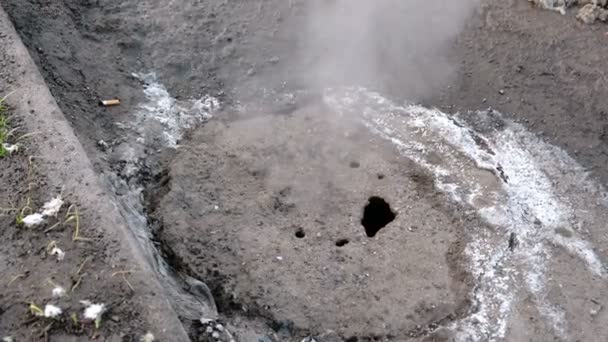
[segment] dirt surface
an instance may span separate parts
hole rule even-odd
[[[63,190],[48,185],[44,170],[40,169],[35,160],[36,148],[26,143],[21,151],[0,160],[0,186],[3,190],[0,196],[2,211],[0,216],[1,236],[3,243],[0,247],[0,260],[2,279],[0,295],[0,334],[3,338],[10,336],[16,341],[64,341],[81,338],[107,340],[134,340],[145,334],[150,327],[140,316],[138,305],[132,301],[133,290],[128,282],[129,274],[117,273],[126,271],[112,261],[111,255],[116,253],[116,246],[108,243],[94,226],[95,213],[85,209],[79,218],[82,240],[73,240],[75,220],[64,225],[68,208],[73,204],[69,195],[64,197],[65,205],[56,217],[51,217],[43,224],[33,227],[26,227],[16,221],[21,210],[25,216],[39,210],[44,203],[61,194]],[[85,307],[83,300],[106,304],[108,309],[104,316],[99,329],[95,329],[95,323],[82,317]],[[31,303],[44,310],[47,303],[61,307],[64,313],[56,319],[35,316],[29,309]],[[58,260],[58,256],[51,253],[56,246],[66,254],[62,260]],[[61,287],[66,293],[60,297],[53,295],[53,290]],[[21,126],[19,120],[13,115],[12,125]],[[78,320],[74,322],[69,318],[73,313]],[[17,134],[21,135],[26,133],[18,130]]]
[[[4,12],[0,10],[0,87],[3,95],[1,116],[7,119],[7,125],[3,129],[3,141],[18,149],[0,158],[0,224],[3,243],[0,247],[1,280],[0,303],[0,335],[4,339],[17,341],[138,340],[148,332],[163,338],[169,335],[178,340],[184,340],[185,334],[161,296],[155,279],[149,277],[149,268],[142,264],[137,248],[128,244],[132,239],[117,211],[102,189],[89,161],[72,132]],[[43,222],[29,226],[29,214],[43,213]],[[101,315],[86,315],[85,311],[91,304],[97,304]],[[49,213],[44,205],[54,199],[58,208]],[[163,327],[156,324],[162,319]]]
[[[453,63],[458,66],[454,81],[446,85],[441,94],[428,99],[430,104],[436,105],[449,112],[459,111],[464,112],[491,107],[520,122],[546,140],[564,148],[604,184],[608,184],[608,142],[608,91],[606,75],[608,68],[602,61],[608,50],[606,33],[608,29],[604,24],[587,25],[575,20],[576,11],[570,11],[564,17],[558,13],[535,8],[525,1],[488,1],[460,37],[452,55]]]
[[[574,16],[539,10],[524,0],[484,1],[448,53],[455,72],[444,80],[444,63],[414,85],[398,72],[387,72],[391,100],[379,95],[361,94],[363,105],[345,95],[341,100],[314,92],[293,92],[307,84],[301,72],[315,64],[315,54],[298,56],[300,25],[307,13],[299,1],[77,1],[1,0],[78,137],[136,235],[150,247],[151,262],[157,271],[178,270],[177,278],[191,275],[205,308],[201,314],[213,316],[215,308],[200,280],[206,282],[215,298],[222,322],[242,341],[289,341],[315,334],[317,341],[402,340],[516,341],[606,340],[606,259],[607,251],[605,186],[608,182],[608,100],[605,75],[606,25],[582,25]],[[64,334],[113,338],[138,336],[147,329],[127,282],[107,269],[114,246],[94,232],[95,244],[72,242],[70,225],[45,233],[17,228],[11,216],[1,218],[3,238],[12,242],[1,246],[12,287],[0,296],[0,329],[9,329],[14,336],[40,338],[50,322],[31,318],[22,302],[50,300],[46,274],[35,270],[58,269],[53,282],[72,287],[78,262],[93,254],[89,272],[66,302],[66,310],[76,310],[79,298],[112,300],[110,315],[117,315],[97,332],[89,324],[72,328],[67,318],[46,331],[61,341]],[[45,177],[26,156],[36,155],[36,145],[28,151],[3,160],[1,205],[18,206],[29,193],[36,208],[61,189],[45,187]],[[373,237],[368,237],[360,221],[370,195],[385,198],[397,217]],[[190,314],[181,321],[190,329],[190,339],[204,341],[218,329],[213,321],[194,322]],[[46,255],[45,248],[51,240],[77,251],[60,263]],[[7,70],[14,61],[0,59],[0,73],[8,85],[19,78]],[[406,101],[423,103],[456,115],[397,105]],[[123,105],[111,108],[98,107],[98,100],[119,96]],[[185,137],[183,132],[209,119],[211,113],[217,118]],[[337,120],[342,115],[360,116],[362,111],[366,120]],[[165,283],[168,291],[184,283]],[[93,210],[82,208],[85,222]],[[0,82],[0,95],[10,87]],[[503,113],[479,111],[491,107]]]
[[[370,135],[362,125],[351,123],[321,107],[310,107],[288,116],[265,116],[228,123],[209,123],[192,137],[187,148],[171,165],[169,189],[155,215],[161,219],[164,228],[159,235],[183,265],[187,265],[200,278],[223,282],[217,298],[232,297],[244,308],[264,311],[273,321],[289,321],[294,325],[295,336],[282,336],[283,340],[299,340],[310,334],[317,335],[331,329],[345,338],[395,338],[399,340],[414,336],[425,335],[428,328],[455,319],[468,309],[469,286],[465,270],[460,269],[465,228],[476,220],[443,203],[443,197],[434,190],[432,180],[415,164],[401,158],[394,147]],[[362,227],[364,208],[372,196],[380,196],[388,201],[391,209],[371,208],[365,220],[389,219],[393,210],[397,217],[378,232]],[[243,314],[231,307],[220,308],[228,316]],[[277,133],[267,136],[267,128]]]

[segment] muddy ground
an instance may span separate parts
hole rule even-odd
[[[436,329],[476,311],[470,301],[471,275],[464,269],[462,252],[468,240],[466,224],[484,225],[477,216],[469,216],[439,194],[429,173],[397,155],[394,147],[352,127],[356,138],[325,131],[334,114],[318,117],[325,109],[318,96],[275,96],[302,87],[300,73],[289,69],[296,33],[284,22],[298,21],[304,10],[295,2],[188,2],[176,4],[150,0],[141,2],[1,0],[98,171],[149,189],[146,209],[158,248],[175,269],[207,283],[217,302],[220,315],[243,341],[293,340],[334,330],[347,341],[424,339],[449,340],[453,335]],[[430,94],[412,96],[413,92],[393,86],[389,89],[393,99],[419,102],[451,112],[495,108],[550,143],[562,148],[591,172],[591,178],[604,185],[608,182],[608,129],[606,85],[606,25],[581,25],[571,12],[565,16],[531,7],[528,1],[491,1],[484,2],[448,52],[455,70]],[[146,102],[145,82],[131,74],[153,72],[177,102],[212,95],[220,101],[227,113],[183,139],[181,153],[156,154],[165,145],[156,140],[138,148],[136,176],[129,175],[124,166],[131,162],[122,152],[135,131],[115,126],[115,122],[130,122],[140,103]],[[599,313],[606,304],[580,293],[564,304],[578,339],[603,341],[604,330],[593,336]],[[530,298],[520,302],[516,320],[508,336],[510,340],[560,340],[547,324],[540,321]],[[398,216],[374,238],[368,238],[360,223],[366,201],[372,196],[384,197]],[[13,202],[26,190],[21,185],[27,168],[23,155],[9,161],[7,182]],[[568,254],[560,253],[553,262],[564,265],[555,276],[569,290],[585,287],[565,271],[572,266]],[[123,303],[125,284],[120,278],[104,297]],[[311,151],[288,144],[292,138],[286,132],[318,142]],[[123,105],[110,109],[97,106],[98,99],[120,96]],[[257,118],[242,118],[234,108],[244,105],[255,109]],[[128,334],[135,325],[121,320],[113,323]],[[37,329],[18,328],[22,320],[9,321],[24,336]],[[269,140],[262,132],[271,126],[281,133]],[[331,177],[329,184],[316,184],[320,172]],[[595,294],[604,287],[588,285],[583,292]],[[605,233],[597,229],[590,235],[603,242]],[[206,334],[193,328],[191,337],[195,340]],[[550,297],[564,298],[556,285]],[[13,308],[12,295],[2,297]],[[264,127],[257,134],[250,130],[257,125]],[[597,250],[605,259],[605,244]],[[301,168],[318,161],[318,168]],[[267,165],[287,165],[267,170]],[[24,297],[38,290],[14,295]],[[19,233],[10,238],[21,242]]]

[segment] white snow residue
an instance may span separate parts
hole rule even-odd
[[[82,301],[81,303],[85,304],[87,306],[84,311],[84,316],[86,319],[95,320],[99,319],[106,309],[105,304],[93,304],[88,301]]]
[[[60,315],[61,315],[62,311],[62,309],[54,305],[48,304],[45,306],[44,313],[44,317],[51,318],[55,318]]]
[[[60,196],[57,197],[52,199],[43,205],[43,210],[42,215],[46,217],[53,216],[51,217],[56,217],[57,214],[61,208],[64,202]]]
[[[57,247],[53,247],[50,252],[51,255],[55,255],[56,256],[58,261],[62,261],[65,257],[65,252],[61,250],[61,249]]]
[[[559,148],[545,143],[519,125],[505,120],[498,113],[491,111],[473,113],[476,130],[456,115],[451,116],[436,110],[413,105],[399,106],[378,94],[360,88],[326,91],[325,101],[343,115],[359,116],[363,124],[373,132],[395,145],[402,154],[434,174],[436,187],[446,193],[454,201],[474,210],[489,224],[498,228],[470,227],[471,241],[465,251],[470,261],[470,271],[477,280],[473,293],[475,312],[453,324],[450,328],[456,332],[458,341],[495,341],[505,338],[513,305],[522,284],[531,296],[538,310],[559,338],[567,338],[568,330],[564,312],[547,299],[546,276],[554,245],[562,248],[585,262],[589,272],[601,278],[606,278],[606,268],[596,254],[591,243],[582,239],[579,233],[585,224],[600,222],[606,218],[606,192],[601,186],[590,180],[583,168]],[[504,244],[513,233],[519,246],[514,253]],[[566,237],[556,232],[565,229],[572,234]]]
[[[198,123],[202,122],[209,119],[214,111],[219,108],[219,102],[216,98],[209,96],[204,96],[200,99],[179,101],[172,97],[164,86],[158,82],[155,73],[147,74],[134,74],[132,75],[144,82],[144,91],[147,101],[139,105],[135,113],[136,121],[130,125],[146,139],[156,139],[155,133],[161,134],[164,145],[171,147],[175,147],[185,130],[191,128]]]
[[[59,286],[53,288],[52,292],[52,296],[58,298],[63,297],[65,294],[65,290],[63,287]]]
[[[23,218],[23,222],[26,227],[32,227],[40,224],[44,222],[44,217],[42,214],[36,213],[35,214],[27,215],[27,216]]]

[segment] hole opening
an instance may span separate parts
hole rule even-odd
[[[306,235],[303,229],[301,228],[300,228],[296,230],[295,235],[296,237],[300,239],[305,237]]]
[[[349,242],[349,240],[347,239],[341,239],[337,240],[335,244],[336,244],[337,247],[342,247],[348,244]]]
[[[364,209],[363,216],[361,223],[365,229],[367,237],[373,238],[380,230],[386,226],[396,218],[396,213],[392,211],[389,204],[383,198],[374,196],[369,198],[368,202]]]

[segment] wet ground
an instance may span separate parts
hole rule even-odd
[[[311,9],[298,1],[126,2],[69,0],[54,2],[1,0],[63,110],[129,222],[162,275],[193,340],[205,340],[207,332],[194,320],[219,316],[241,341],[295,340],[332,331],[320,340],[409,340],[510,341],[605,340],[605,304],[608,240],[604,227],[606,212],[608,101],[605,84],[606,27],[582,25],[572,16],[532,8],[528,1],[485,1],[475,9],[458,37],[449,36],[436,45],[412,38],[422,52],[409,54],[406,68],[387,60],[386,69],[370,69],[355,76],[311,80],[304,71],[315,68],[319,56],[300,52],[311,43],[301,39]],[[99,108],[97,100],[120,96],[121,107]],[[368,87],[323,89],[347,81]],[[427,15],[467,17],[459,11],[432,12]],[[367,82],[376,71],[382,70],[382,82]],[[460,24],[446,29],[459,33]],[[377,37],[388,37],[380,26]],[[417,81],[405,81],[404,73]]]

